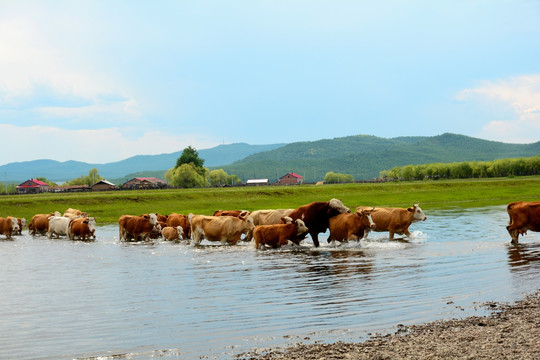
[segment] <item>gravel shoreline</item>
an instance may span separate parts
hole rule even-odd
[[[361,343],[338,342],[330,344],[321,343],[315,344],[305,344],[299,343],[286,349],[266,349],[247,352],[234,356],[240,360],[262,360],[301,359],[305,360],[370,359],[376,360],[391,359],[540,359],[540,289],[536,292],[511,305],[488,303],[483,305],[493,310],[489,316],[473,316],[462,319],[436,321],[421,325],[399,326],[396,334],[377,335]]]

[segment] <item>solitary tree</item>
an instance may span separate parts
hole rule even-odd
[[[208,169],[203,166],[204,162],[204,159],[199,158],[198,152],[193,147],[189,146],[184,149],[181,155],[177,160],[175,167],[166,172],[165,177],[168,183],[173,186],[186,188],[207,186],[207,179]]]
[[[190,146],[188,146],[188,147],[184,149],[181,155],[177,160],[175,168],[176,167],[177,168],[184,164],[188,164],[192,163],[195,167],[196,168],[203,168],[204,162],[206,160],[199,158],[199,156],[197,150]]]

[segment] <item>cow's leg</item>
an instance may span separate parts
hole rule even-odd
[[[394,230],[389,230],[389,240],[393,240],[394,238],[394,232],[395,234]]]
[[[348,235],[347,240],[350,241],[359,241],[360,239],[360,237],[356,235],[351,233],[351,234]]]
[[[312,232],[314,233],[310,233],[313,242],[315,247],[319,247],[318,234],[317,232]]]

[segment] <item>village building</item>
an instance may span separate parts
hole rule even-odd
[[[85,184],[81,185],[71,185],[59,186],[51,187],[48,191],[58,193],[63,192],[81,192],[90,191],[91,189],[89,185]]]
[[[302,184],[303,182],[303,177],[297,174],[290,172],[292,173],[288,173],[280,178],[279,180],[279,184],[282,185],[293,185]]]
[[[159,189],[167,187],[167,183],[165,181],[158,179],[154,177],[138,177],[140,178],[135,178],[128,181],[122,185],[122,188],[127,189]]]
[[[246,183],[246,185],[255,186],[264,185],[268,185],[269,183],[269,179],[248,179]]]
[[[101,191],[112,190],[116,189],[116,185],[104,179],[103,179],[91,186],[92,191]]]
[[[48,192],[49,190],[49,185],[46,183],[37,179],[29,179],[16,187],[18,195],[19,194],[33,194],[37,193]]]

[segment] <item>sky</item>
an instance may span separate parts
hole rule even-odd
[[[136,155],[171,153],[191,146],[199,150],[230,143],[269,144],[326,139],[362,134],[390,138],[401,136],[434,136],[450,132],[479,138],[512,143],[532,143],[540,140],[540,0],[445,1],[359,0],[162,1],[82,0],[12,1],[0,0],[0,164],[40,159],[73,160],[99,164],[117,161]]]

